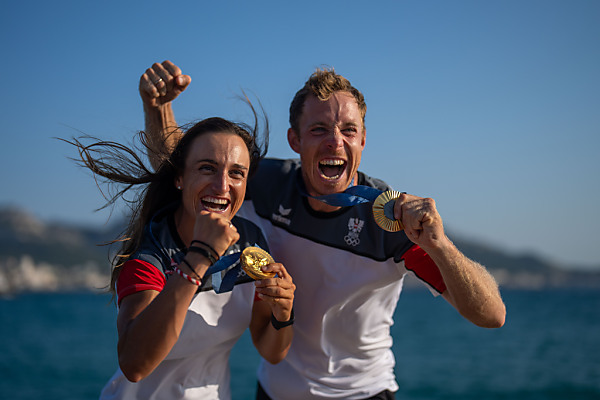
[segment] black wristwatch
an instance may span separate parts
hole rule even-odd
[[[282,322],[277,320],[273,314],[271,316],[271,323],[276,330],[289,326],[293,324],[295,319],[294,314],[294,310],[293,307],[290,314],[290,318],[288,321]]]

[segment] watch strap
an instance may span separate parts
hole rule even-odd
[[[294,309],[292,308],[290,315],[290,319],[288,321],[282,322],[277,320],[273,314],[271,314],[271,323],[276,330],[289,326],[293,324],[295,319],[294,313]]]

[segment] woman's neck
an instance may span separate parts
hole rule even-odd
[[[183,206],[179,206],[177,210],[175,211],[174,216],[175,225],[178,233],[183,243],[184,243],[187,248],[193,239],[194,219],[187,216],[184,210]]]

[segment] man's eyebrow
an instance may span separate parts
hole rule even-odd
[[[309,127],[318,126],[329,126],[332,124],[329,122],[319,121],[315,121],[313,122],[312,122],[308,125]],[[360,124],[354,121],[348,121],[346,122],[341,122],[340,125],[347,126],[359,126]],[[337,125],[337,122],[335,122],[334,125]]]
[[[241,164],[236,164],[238,163],[234,164],[234,168],[235,167],[239,169],[248,170],[248,167],[245,166]]]

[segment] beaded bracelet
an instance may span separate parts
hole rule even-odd
[[[210,251],[211,251],[215,259],[217,260],[220,258],[218,253],[216,251],[212,246],[202,241],[198,240],[191,240],[193,241],[189,244],[192,245],[195,243],[198,243],[203,246],[204,246]]]
[[[178,275],[192,283],[196,285],[196,286],[200,286],[201,285],[201,281],[194,278],[188,275],[182,271],[176,266],[173,266],[174,270]]]
[[[214,259],[216,258],[210,252],[203,248],[196,246],[191,246],[188,248],[188,252],[195,252],[200,254],[207,258],[210,262],[211,266],[212,265],[217,262],[218,259]]]

